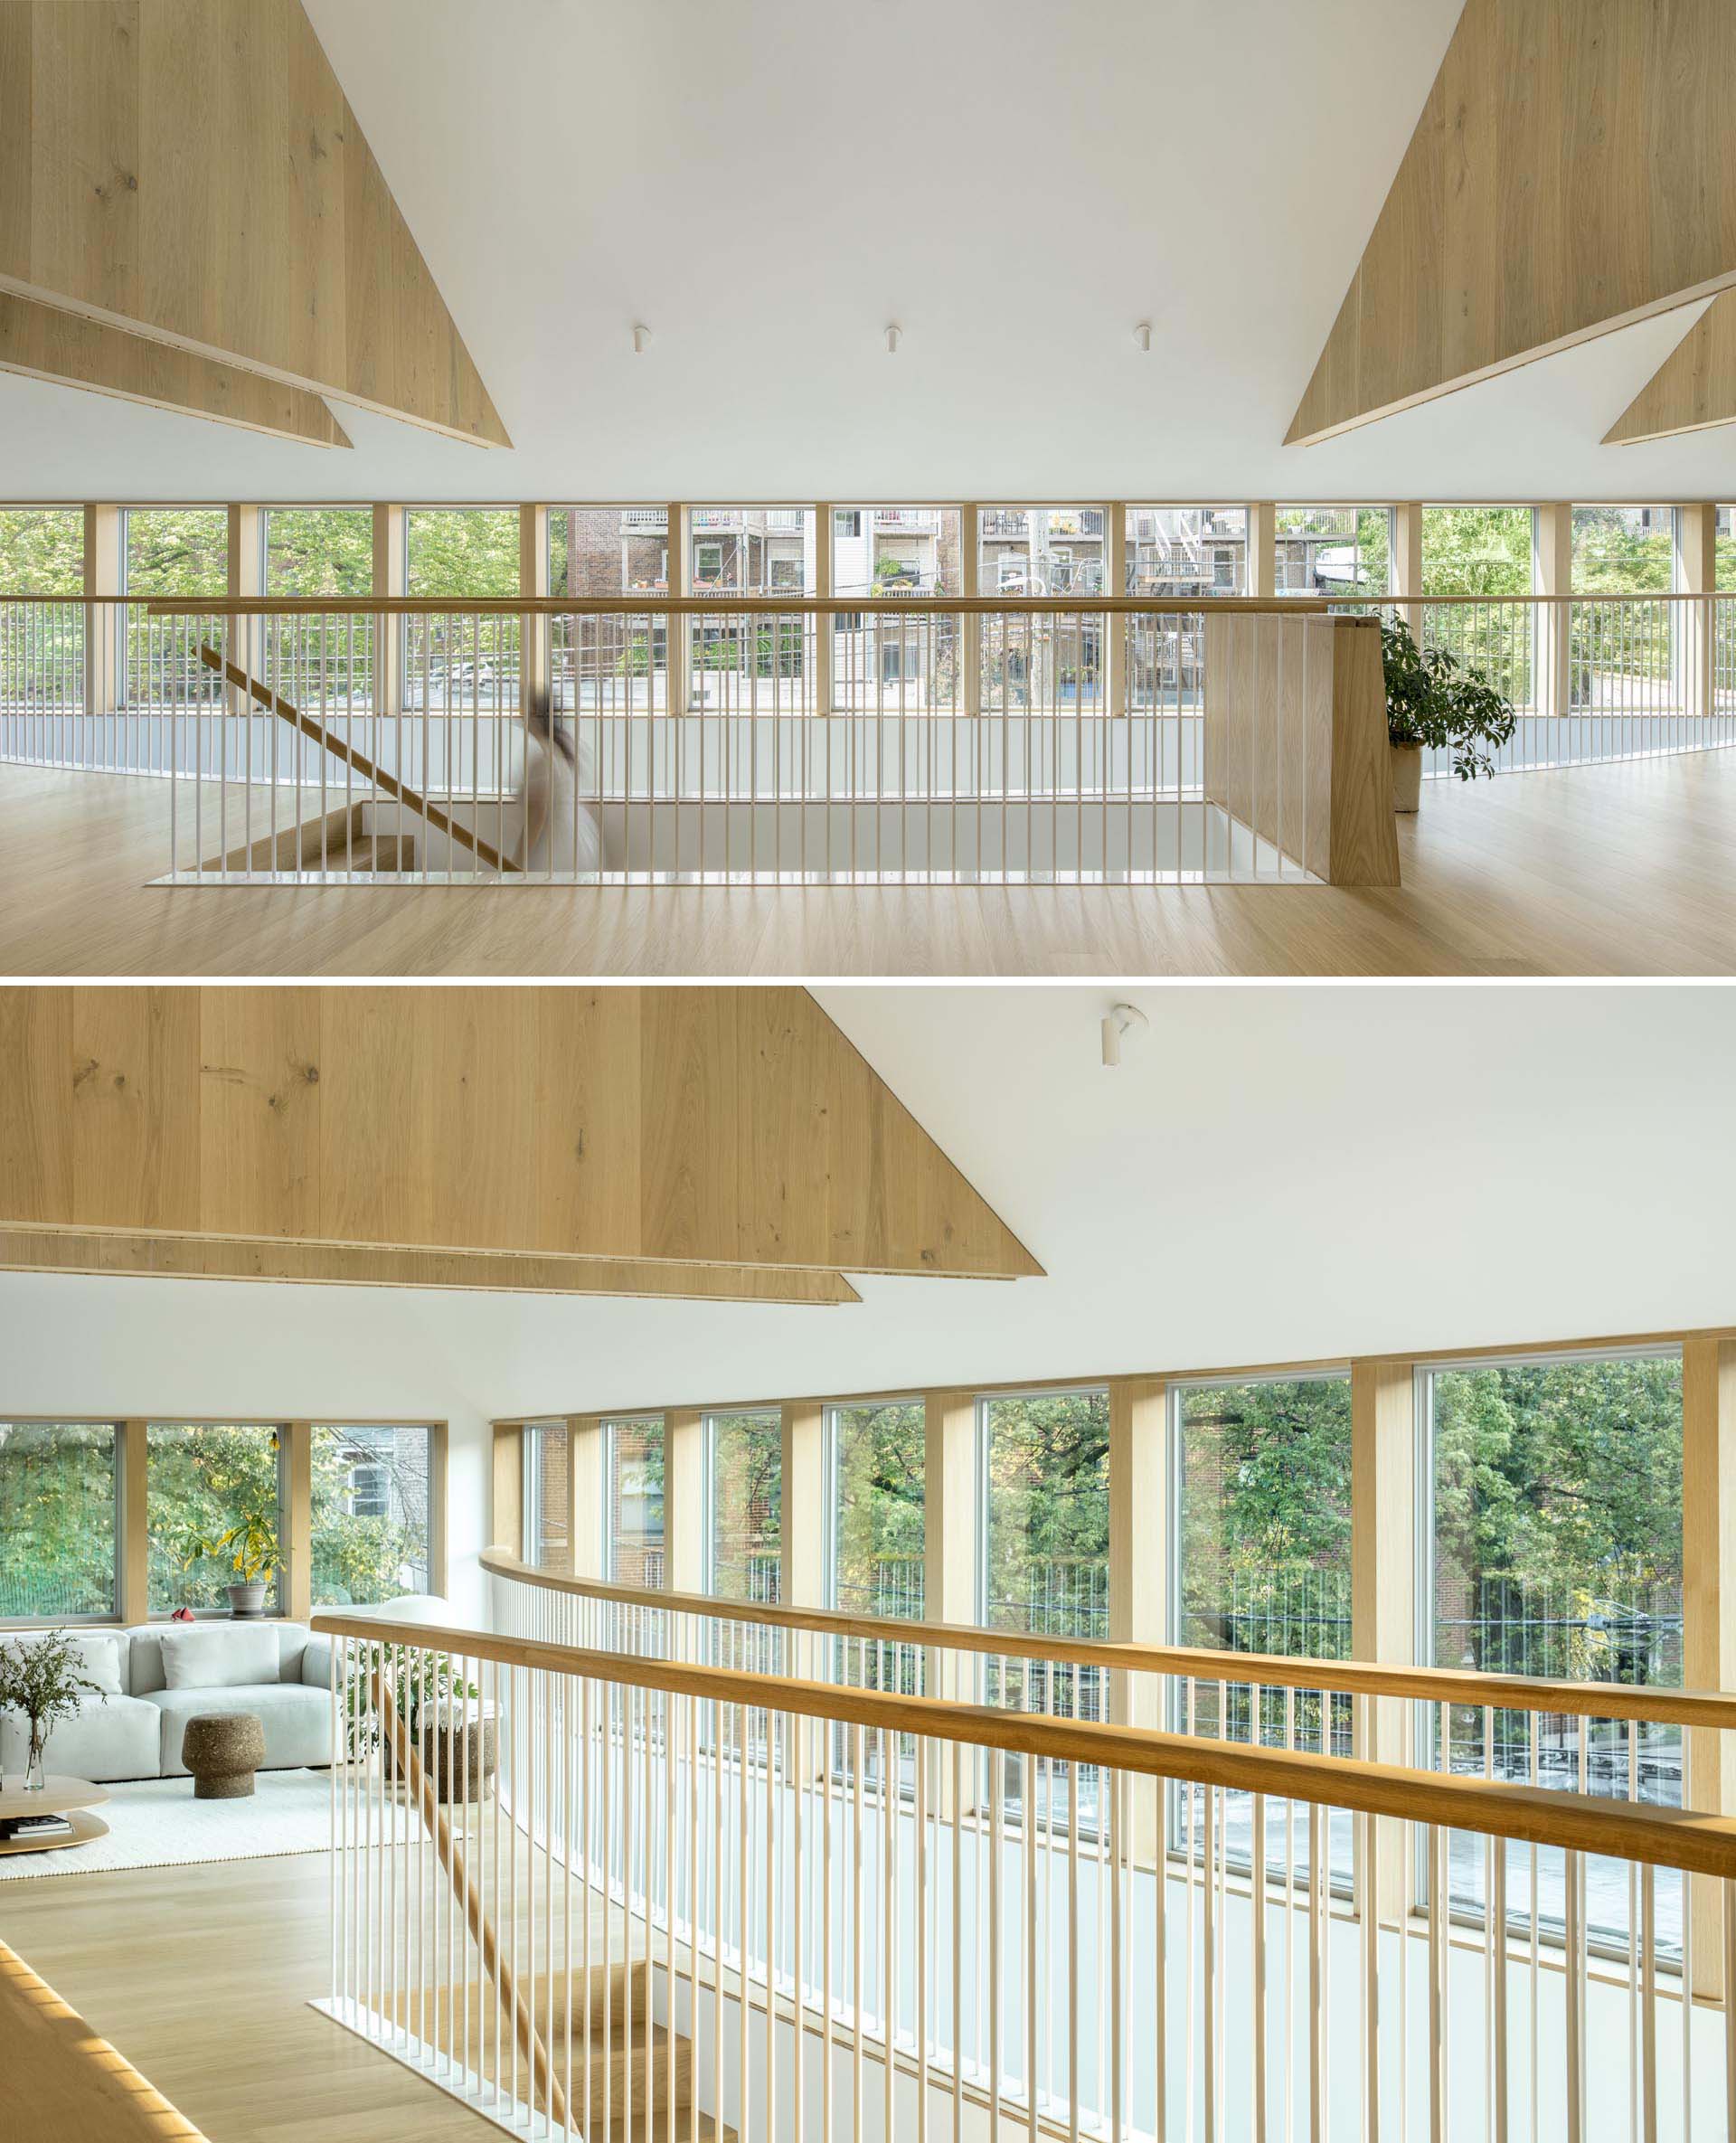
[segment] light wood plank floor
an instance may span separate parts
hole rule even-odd
[[[306,2005],[329,1990],[328,1878],[323,1856],[293,1856],[13,1881],[0,1886],[0,1936],[212,2143],[476,2143],[494,2131],[468,2110]],[[0,2074],[0,2136],[49,2135],[7,2127],[8,2079]]]
[[[1400,821],[1403,887],[1378,892],[1315,888],[873,888],[158,889],[147,885],[166,855],[167,787],[163,781],[0,767],[0,975],[628,976],[1027,975],[1726,975],[1736,971],[1736,751],[1429,788],[1420,818]]]

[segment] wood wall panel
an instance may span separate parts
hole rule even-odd
[[[318,991],[306,987],[209,992],[201,1010],[200,1225],[214,1232],[309,1237],[321,1233],[321,1010]]]
[[[1736,66],[1736,8],[1714,0],[1469,0],[1288,434],[1288,443],[1310,443],[1736,283],[1736,171],[1724,106]]]
[[[316,392],[326,392],[479,444],[511,442],[298,0],[0,0],[0,284]]]
[[[1371,619],[1212,613],[1206,622],[1203,786],[1205,798],[1330,883],[1387,886],[1400,882],[1379,633]]]
[[[640,1022],[634,991],[564,988],[530,991],[537,1018],[537,1072],[533,1130],[537,1241],[639,1239],[641,1158],[637,1138],[618,1136],[618,1126],[637,1118],[640,1091]]]
[[[259,373],[9,292],[0,291],[0,370],[317,445],[347,448],[350,441],[319,396]]]
[[[71,1140],[71,1177],[76,1216],[86,1224],[190,1231],[202,1222],[199,1120],[200,1009],[197,992],[182,989],[125,987],[72,991],[68,1124]]]
[[[1014,1278],[1041,1269],[806,993],[799,989],[209,988],[0,989],[0,1074],[11,1100],[0,1116],[0,1224],[364,1246],[815,1270],[854,1269]]]

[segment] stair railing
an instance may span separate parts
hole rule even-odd
[[[1736,2072],[1736,1821],[1622,1798],[926,1697],[395,1620],[389,1614],[316,1616],[334,1643],[333,1985],[324,2010],[518,2135],[892,2138],[936,2131],[1127,2138],[1517,2135],[1539,2099],[1567,2139],[1725,2133]],[[425,1773],[402,1843],[380,1745],[344,1695],[356,1687],[423,1692],[415,1741],[424,1763],[446,1721],[458,1740],[433,1765],[457,1808],[477,1904],[549,2055],[540,2071],[484,1961],[469,1903],[431,1833]],[[1672,1957],[1662,1933],[1666,1885],[1711,1884],[1723,1921],[1717,1958]],[[1638,1907],[1625,1966],[1597,1956],[1588,1919],[1591,1871],[1610,1865],[1631,1879]],[[1553,1946],[1527,1936],[1508,1906],[1552,1864],[1561,1873],[1561,1924]],[[1454,1871],[1480,1852],[1495,1884],[1481,1926],[1461,1910]],[[1349,1839],[1356,1880],[1341,1893],[1331,1873],[1334,1837]]]

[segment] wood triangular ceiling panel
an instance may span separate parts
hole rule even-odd
[[[1417,127],[1286,440],[1307,444],[1427,401],[1736,283],[1736,160],[1731,156],[1727,89],[1736,75],[1736,6],[1716,0],[1467,0]]]
[[[7,291],[0,291],[0,370],[319,446],[348,448],[349,439],[321,397],[277,380]]]
[[[298,0],[0,0],[0,287],[478,444],[510,445],[506,431]]]
[[[1604,444],[1638,443],[1736,422],[1736,290],[1719,295],[1606,435]]]
[[[0,989],[0,1225],[175,1236],[741,1267],[1014,1278],[1040,1272],[1035,1260],[804,990],[794,988],[49,988]]]

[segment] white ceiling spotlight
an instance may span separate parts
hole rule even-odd
[[[1151,347],[1152,329],[1150,321],[1142,321],[1135,326],[1132,332],[1135,346],[1143,353],[1149,353]]]
[[[897,324],[888,324],[884,331],[887,350],[889,354],[896,354],[901,336],[901,329]]]
[[[643,354],[652,340],[651,330],[642,324],[636,324],[632,329],[633,348],[636,354]]]
[[[1120,1001],[1113,1005],[1101,1021],[1102,1062],[1106,1067],[1114,1068],[1120,1065],[1122,1037],[1132,1032],[1142,1032],[1149,1027],[1147,1014],[1134,1005]]]

